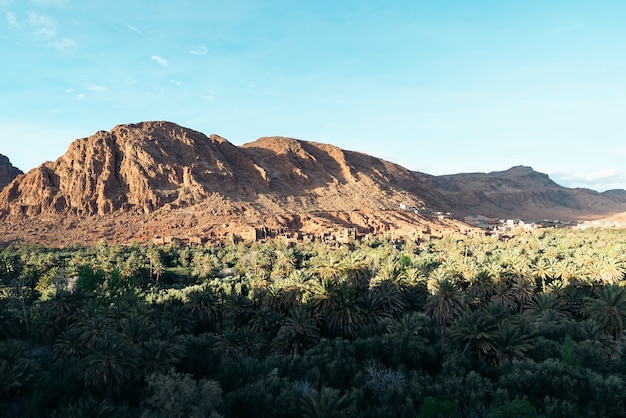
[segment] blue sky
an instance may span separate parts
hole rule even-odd
[[[238,145],[266,136],[279,135],[326,143],[380,157],[429,174],[500,171],[516,165],[529,165],[567,187],[588,187],[599,191],[626,187],[626,1],[384,1],[340,1],[180,0],[174,1],[0,0],[0,40],[2,47],[0,90],[0,152],[25,171],[62,155],[73,140],[120,124],[151,120],[167,120],[208,134],[215,133]]]

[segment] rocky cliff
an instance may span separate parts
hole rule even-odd
[[[397,165],[361,153],[345,151],[334,146],[279,137],[266,138],[238,147],[216,135],[209,136],[168,122],[146,122],[119,126],[73,142],[65,154],[53,162],[47,162],[27,173],[0,192],[0,213],[7,235],[19,239],[24,236],[44,240],[96,239],[104,237],[117,240],[148,239],[155,235],[214,235],[256,226],[318,233],[324,229],[350,227],[374,232],[421,225],[427,226],[431,221],[411,213],[399,213],[400,204],[422,209],[449,210],[444,196],[425,185],[425,177]]]
[[[331,145],[280,137],[265,137],[239,147],[216,135],[209,136],[168,122],[145,122],[119,126],[73,142],[65,154],[53,162],[47,162],[12,181],[0,193],[0,243],[27,241],[52,245],[65,245],[74,242],[91,243],[102,238],[123,242],[131,240],[145,241],[158,235],[194,238],[218,238],[234,234],[255,237],[255,230],[287,231],[318,235],[334,230],[356,229],[363,233],[415,234],[425,230],[463,231],[467,226],[453,219],[431,216],[437,212],[450,212],[459,219],[472,214],[498,218],[581,220],[605,217],[626,211],[626,191],[617,190],[600,193],[585,189],[568,189],[554,183],[545,175],[523,166],[500,172],[433,176],[408,170],[396,164],[354,151],[347,151]]]
[[[12,165],[9,159],[5,155],[0,154],[0,190],[1,190],[12,181],[20,174],[22,174],[22,171]]]

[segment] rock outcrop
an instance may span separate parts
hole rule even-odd
[[[168,122],[146,122],[120,126],[74,141],[63,156],[17,177],[0,192],[0,243],[26,241],[51,245],[66,245],[74,242],[91,243],[103,238],[120,242],[132,240],[143,241],[159,236],[207,238],[243,235],[255,238],[255,231],[286,231],[319,235],[328,231],[357,230],[363,233],[411,234],[426,230],[463,230],[468,226],[448,217],[432,216],[440,212],[451,212],[459,218],[472,214],[501,218],[582,220],[608,216],[626,211],[626,192],[618,190],[600,193],[585,189],[568,189],[555,184],[546,175],[521,166],[502,172],[431,176],[358,152],[343,150],[331,145],[280,137],[266,137],[238,147],[216,135],[209,136]]]
[[[347,227],[376,232],[402,227],[425,225],[431,221],[412,214],[397,213],[401,204],[414,208],[449,209],[443,196],[425,186],[424,176],[389,162],[356,152],[345,151],[331,145],[278,137],[266,138],[238,147],[216,135],[209,136],[168,122],[147,122],[120,126],[73,142],[65,154],[53,162],[46,162],[9,185],[0,194],[0,213],[7,235],[19,239],[23,236],[44,240],[73,239],[86,240],[104,237],[117,240],[148,239],[155,235],[215,235],[250,227],[274,228],[319,233],[325,229]]]
[[[22,171],[12,165],[8,157],[4,156],[5,155],[0,154],[0,190],[1,190],[18,176],[18,175],[23,174]]]

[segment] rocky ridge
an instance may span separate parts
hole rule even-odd
[[[0,155],[0,190],[2,189],[12,181],[19,175],[24,173],[21,170],[13,166],[10,161],[9,158],[1,154]]]
[[[435,220],[410,212],[398,211],[401,203],[417,208],[448,208],[443,196],[424,185],[425,177],[394,164],[361,153],[346,151],[330,145],[279,137],[262,138],[239,148],[217,135],[209,136],[168,122],[146,122],[116,127],[73,142],[65,154],[53,162],[46,162],[7,186],[0,194],[0,214],[5,241],[21,240],[62,245],[74,242],[91,242],[103,238],[119,241],[146,240],[156,235],[186,237],[217,237],[257,228],[318,234],[330,229],[356,228],[363,232],[380,232],[426,228],[439,223],[442,228],[459,229],[463,225],[453,220]]]
[[[64,155],[17,177],[0,192],[0,244],[18,241],[61,246],[73,243],[92,243],[104,238],[115,242],[145,241],[157,236],[171,236],[195,241],[239,236],[254,239],[258,232],[322,235],[331,231],[415,236],[427,231],[467,231],[469,226],[457,220],[435,214],[449,211],[458,219],[475,214],[495,218],[515,218],[527,220],[552,219],[574,221],[598,219],[626,212],[626,191],[619,190],[600,193],[585,189],[570,189],[557,185],[546,175],[522,166],[499,172],[434,176],[409,170],[396,164],[361,153],[343,150],[332,145],[281,137],[265,137],[237,147],[218,135],[207,135],[172,123],[160,121],[123,125],[74,141]]]
[[[583,221],[597,219],[626,211],[626,191],[614,190],[601,193],[588,189],[563,187],[555,183],[545,174],[534,171],[531,167],[517,166],[504,171],[485,173],[466,173],[438,176],[429,176],[428,184],[444,195],[450,205],[456,208],[459,214],[478,214],[489,217],[504,219],[523,219],[529,221],[549,219],[567,221]]]

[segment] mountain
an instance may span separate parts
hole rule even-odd
[[[4,156],[5,155],[0,154],[0,190],[2,189],[17,177],[18,175],[23,174],[22,171],[12,165],[8,157]]]
[[[464,225],[453,220],[437,220],[408,211],[399,211],[401,204],[420,209],[449,209],[445,198],[426,184],[427,176],[412,172],[398,165],[360,153],[345,151],[330,145],[279,137],[263,138],[239,147],[216,135],[209,136],[168,122],[146,122],[119,126],[73,142],[65,154],[53,162],[47,162],[23,175],[0,192],[0,215],[5,239],[49,243],[91,242],[103,238],[119,241],[150,239],[155,236],[218,237],[231,233],[241,234],[254,228],[320,234],[333,229],[356,228],[363,232],[379,233],[432,227],[458,229]]]
[[[455,207],[458,214],[477,214],[494,218],[517,218],[527,220],[543,220],[547,219],[567,221],[578,221],[595,219],[626,211],[626,190],[612,190],[601,193],[588,189],[562,187],[551,180],[547,175],[534,171],[531,167],[517,166],[504,171],[485,173],[466,173],[428,177],[430,186],[445,196],[450,206]]]
[[[158,121],[123,125],[73,141],[64,155],[17,177],[0,192],[0,244],[18,241],[61,246],[73,243],[92,243],[104,238],[115,242],[146,241],[158,236],[185,238],[195,241],[240,236],[248,239],[279,234],[301,234],[319,236],[333,232],[337,236],[348,232],[402,235],[417,235],[424,232],[467,231],[469,225],[436,213],[451,212],[458,220],[469,214],[500,218],[581,220],[606,217],[626,211],[626,191],[617,190],[600,193],[585,189],[570,189],[559,186],[546,175],[522,166],[499,172],[434,176],[409,170],[399,165],[358,152],[343,150],[332,145],[281,137],[265,137],[237,147],[220,136],[204,134],[169,122]]]

